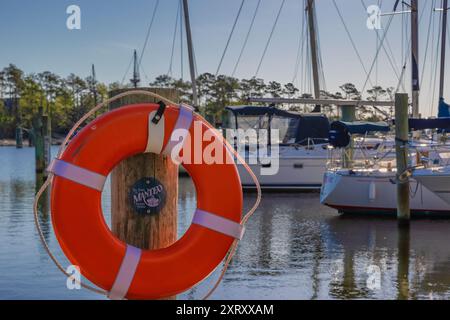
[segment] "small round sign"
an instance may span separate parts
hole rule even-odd
[[[164,206],[166,201],[166,191],[163,184],[158,180],[154,178],[142,178],[135,183],[131,188],[130,193],[130,199],[131,205],[136,213],[145,215],[152,214],[156,214],[160,212]]]

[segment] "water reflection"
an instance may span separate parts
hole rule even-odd
[[[398,229],[396,219],[338,216],[334,211],[319,205],[319,195],[315,193],[297,194],[269,194],[264,195],[261,206],[247,225],[245,236],[223,282],[213,298],[218,299],[425,299],[450,298],[450,249],[447,245],[450,241],[450,220],[413,220],[410,229]],[[19,151],[12,148],[0,148],[0,263],[0,299],[24,298],[31,299],[95,299],[102,298],[87,291],[68,291],[65,286],[65,278],[53,265],[40,243],[34,226],[32,208],[36,184],[34,176],[33,153],[26,149]],[[180,178],[178,235],[182,236],[191,223],[196,204],[195,189],[190,179]],[[44,234],[52,250],[65,266],[69,264],[62,253],[54,236],[49,211],[48,197],[43,197],[39,210]],[[212,276],[199,286],[181,295],[180,298],[199,299],[210,289],[220,272],[220,267]],[[107,186],[103,195],[103,205],[106,221],[110,221],[109,190]],[[244,201],[245,209],[251,208],[255,199],[255,194],[246,194]]]
[[[410,227],[408,226],[398,227],[398,273],[397,277],[398,285],[398,299],[403,300],[409,299],[409,284],[410,252]]]

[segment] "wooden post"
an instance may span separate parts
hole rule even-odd
[[[23,148],[23,131],[19,124],[16,128],[16,148],[20,149]]]
[[[49,126],[49,117],[43,114],[43,107],[40,107],[37,115],[34,116],[32,120],[32,129],[28,132],[33,133],[33,139],[35,147],[35,155],[36,191],[39,190],[47,178],[48,176],[46,169],[50,163],[51,160],[50,155],[50,145],[48,145],[50,140],[48,136],[49,134],[48,130]],[[40,205],[43,212],[47,210],[47,205],[49,193],[41,199],[47,199],[41,201]]]
[[[400,225],[409,225],[410,213],[409,194],[410,190],[408,177],[404,173],[406,172],[408,163],[408,133],[409,129],[408,118],[408,94],[397,93],[395,96],[395,116],[396,148],[397,174],[397,214]]]
[[[354,106],[341,106],[341,120],[345,122],[352,122],[356,120],[356,107]],[[353,138],[351,137],[349,146],[348,146],[343,154],[343,156],[342,160],[343,164],[342,167],[345,168],[351,168],[353,164]]]
[[[42,122],[43,126],[42,128],[44,144],[44,161],[45,169],[47,168],[51,161],[51,130],[51,117],[48,115],[42,115]],[[44,174],[45,178],[48,175],[46,171],[47,170],[44,170]]]
[[[120,239],[128,244],[144,249],[153,250],[168,247],[177,240],[177,210],[178,188],[178,168],[169,157],[152,154],[140,154],[123,161],[113,170],[111,178],[111,196],[112,232]],[[129,196],[132,186],[142,178],[156,178],[166,188],[166,202],[161,212],[154,214],[140,214],[135,212],[129,200]],[[150,97],[144,96],[129,96],[110,104],[110,110],[126,105],[140,103],[154,103],[158,102]],[[173,89],[161,89],[139,89],[151,91],[174,101],[178,102],[178,92]],[[111,98],[130,89],[110,91]]]
[[[42,118],[43,116],[43,109],[41,106],[37,115],[33,119],[34,145],[35,143],[35,162],[36,164],[35,168],[37,176],[44,173],[45,169],[44,143],[43,124]]]

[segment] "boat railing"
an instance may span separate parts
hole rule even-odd
[[[367,143],[367,136],[363,136],[358,139],[354,139],[352,144],[349,147],[340,149],[329,146],[327,169],[331,171],[335,171],[343,169],[356,170],[379,170],[394,171],[396,166],[395,149],[395,140],[386,138],[377,145]],[[420,167],[432,168],[450,165],[450,146],[447,142],[441,143],[436,143],[432,141],[411,141],[408,145],[408,151],[409,167],[413,168]]]

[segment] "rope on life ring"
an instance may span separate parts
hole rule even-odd
[[[130,95],[142,95],[151,97],[171,105],[177,104],[157,94],[152,92],[141,90],[134,90],[122,93],[99,104],[92,109],[79,119],[71,129],[65,138],[58,152],[57,158],[60,158],[66,149],[69,142],[74,134],[83,123],[98,112],[102,108],[113,102]],[[39,201],[43,194],[51,184],[55,175],[50,172],[48,177],[36,194],[33,206],[34,221],[42,244],[48,255],[60,271],[67,277],[72,277],[66,271],[62,265],[52,253],[44,236],[39,220],[38,210]],[[250,167],[240,155],[220,133],[211,124],[208,128],[212,130],[222,139],[222,142],[236,158],[238,163],[242,164],[251,177],[256,186],[257,192],[257,197],[254,204],[251,208],[244,216],[241,221],[242,230],[246,224],[258,207],[261,201],[262,193],[260,184],[256,176]],[[220,284],[237,249],[240,239],[239,237],[236,237],[228,252],[221,272],[215,284],[204,297],[203,300],[207,299],[213,294]],[[108,296],[109,292],[83,283],[75,279],[75,282],[84,288],[95,293]],[[158,146],[148,144],[147,148],[147,152],[152,152],[153,149],[158,149]],[[199,113],[195,115],[208,124],[209,124]],[[158,113],[156,113],[152,119],[158,122]],[[201,216],[196,218],[201,219]]]

